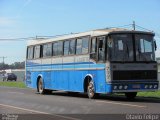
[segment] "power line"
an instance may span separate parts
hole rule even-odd
[[[46,39],[53,38],[65,35],[70,35],[68,34],[62,34],[62,35],[48,36],[39,36],[33,37],[19,38],[0,38],[0,41],[24,41],[33,40],[42,39]],[[135,24],[134,20],[133,23],[134,24],[121,25],[123,26],[109,27],[108,27],[104,29],[117,28],[126,28],[136,30],[136,28],[139,28],[146,31],[152,32],[154,31],[148,29]],[[155,32],[154,32],[156,35],[156,36],[160,37],[160,34],[159,34]],[[69,33],[72,34],[78,34],[76,33]]]
[[[28,40],[35,39],[35,37],[28,37],[26,38],[1,38],[0,41],[23,41]]]

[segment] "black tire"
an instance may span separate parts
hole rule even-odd
[[[52,90],[44,89],[43,85],[43,81],[42,78],[40,78],[37,85],[39,85],[37,87],[37,91],[41,94],[51,94],[52,92]]]
[[[38,81],[38,82],[37,86],[38,84],[37,88],[38,90],[37,91],[41,94],[45,94],[45,90],[43,86],[43,81],[41,77]]]
[[[126,96],[128,100],[134,100],[137,94],[137,92],[126,92],[125,95]]]
[[[97,94],[95,93],[95,89],[93,81],[91,80],[88,85],[87,88],[87,94],[89,99],[93,99],[96,98]]]

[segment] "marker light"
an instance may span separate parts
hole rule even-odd
[[[117,89],[117,86],[114,86],[114,89]]]
[[[148,85],[145,85],[145,89],[149,88],[148,87]]]
[[[158,86],[159,85],[154,85],[154,88],[157,88]]]
[[[150,90],[153,86],[151,85],[149,86]]]
[[[129,87],[126,85],[125,84],[124,89],[127,89]]]
[[[120,84],[119,89],[122,89],[123,86],[121,85]]]

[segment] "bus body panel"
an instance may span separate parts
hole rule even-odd
[[[58,90],[78,92],[87,92],[84,89],[84,84],[86,79],[88,75],[94,83],[94,88],[96,93],[108,93],[127,92],[150,91],[156,91],[158,88],[158,82],[156,77],[151,77],[157,75],[157,67],[155,59],[154,61],[155,56],[154,43],[153,39],[154,33],[142,31],[135,31],[124,29],[108,29],[96,30],[88,32],[68,35],[44,40],[34,40],[29,43],[27,49],[26,72],[26,86],[37,89],[37,81],[40,76],[44,83],[44,89]],[[43,45],[47,44],[51,44],[50,51],[51,55],[46,57],[43,53],[47,52],[48,48],[43,49]],[[61,46],[55,50],[54,45],[59,42]],[[69,53],[70,49],[70,45],[73,50],[74,47],[74,53],[72,50],[72,54]],[[34,57],[34,52],[40,55],[37,58]],[[53,54],[57,49],[61,54]],[[84,38],[87,36],[85,40],[89,41],[83,44]],[[37,52],[34,51],[36,47],[40,50]],[[67,48],[67,41],[70,41]],[[74,44],[72,40],[76,40]],[[80,53],[76,51],[81,51]]]
[[[35,66],[33,65],[29,67],[28,65],[27,69],[28,73],[31,73],[30,80],[31,78],[31,83],[30,85],[28,81],[27,85],[28,87],[37,88],[37,82],[38,76],[42,75],[41,76],[43,79],[44,83],[44,87],[45,89],[60,90],[69,91],[80,92],[84,92],[84,82],[85,78],[87,75],[91,75],[93,76],[93,80],[95,84],[95,89],[97,93],[101,93],[110,92],[110,89],[106,83],[105,68],[105,64],[101,64],[89,63],[89,65],[87,61],[87,63],[83,62],[84,63],[77,63],[75,67],[75,64],[71,65],[66,65],[64,64],[62,68],[62,65],[46,65],[48,64],[42,65],[38,65],[36,64]],[[50,67],[51,66],[53,67]],[[67,70],[68,69],[70,70]]]

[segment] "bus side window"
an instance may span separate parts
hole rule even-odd
[[[75,41],[77,40],[70,40],[69,53],[70,55],[74,55],[75,53]]]
[[[39,58],[40,58],[40,45],[36,45],[38,46],[35,46],[34,51],[34,59]]]
[[[57,56],[57,51],[58,43],[56,42],[54,43],[53,44],[53,56]]]
[[[82,52],[82,39],[77,39],[76,52],[76,54],[81,54]]]
[[[97,42],[96,38],[92,38],[91,43],[90,56],[90,58],[96,60],[96,53],[97,55],[96,51],[97,53],[96,49],[97,45],[96,47],[96,40]]]
[[[50,57],[52,54],[52,44],[51,43],[43,45],[43,57]]]
[[[32,47],[28,47],[28,51],[27,54],[28,52],[27,58],[29,59],[33,59],[33,51],[34,53],[33,49],[33,45]]]
[[[104,61],[105,59],[105,37],[101,37],[99,38],[98,39],[98,60],[100,61]]]
[[[63,43],[64,42],[61,41],[53,43],[53,49],[52,47],[53,55],[54,56],[61,56],[63,53]]]
[[[69,51],[69,41],[67,40],[68,41],[64,41],[64,56],[68,55]]]
[[[82,39],[82,54],[87,54],[88,53],[88,49],[89,37],[85,37],[83,38]]]
[[[57,51],[57,55],[61,56],[63,53],[63,43],[64,42],[60,41],[58,43]]]

